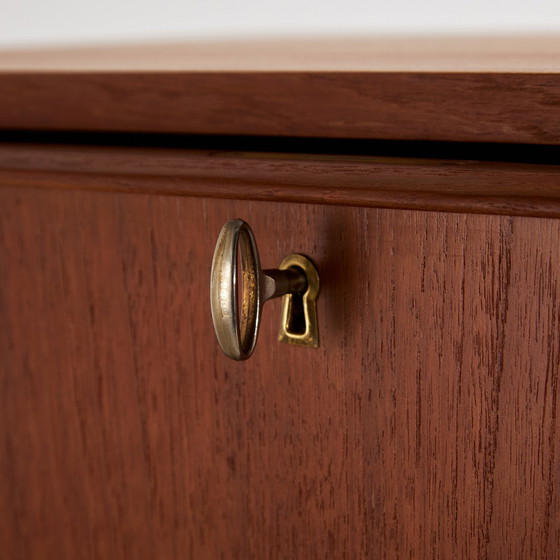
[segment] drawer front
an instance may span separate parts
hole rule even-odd
[[[552,558],[560,546],[557,408],[559,356],[560,221],[548,219],[114,193],[4,188],[0,190],[0,542],[6,558],[453,558]],[[223,356],[214,337],[209,306],[210,266],[216,238],[225,220],[244,217],[254,229],[264,267],[276,267],[286,254],[299,251],[315,259],[323,285],[318,306],[320,349],[299,348],[279,343],[280,301],[266,303],[256,352],[248,362],[236,363]]]

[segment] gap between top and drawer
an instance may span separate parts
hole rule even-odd
[[[547,217],[560,218],[560,146],[486,143],[398,141],[363,139],[342,139],[233,136],[27,131],[0,132],[0,186],[33,187],[137,193],[338,205]]]

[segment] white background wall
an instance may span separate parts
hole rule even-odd
[[[560,0],[462,0],[283,0],[279,1],[263,0],[108,0],[0,0],[0,46],[104,42],[162,39],[177,39],[298,34],[430,33],[523,32],[560,32]]]

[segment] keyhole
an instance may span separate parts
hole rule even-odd
[[[304,307],[303,296],[304,292],[299,293],[293,293],[290,297],[290,304],[287,323],[286,327],[288,332],[295,335],[303,335],[307,330]]]
[[[295,289],[300,291],[293,291],[283,297],[282,318],[279,335],[279,340],[286,343],[309,347],[319,347],[319,341],[316,301],[319,290],[319,277],[316,268],[308,258],[300,254],[290,254],[282,261],[279,268],[286,271],[291,270],[292,274],[297,271],[299,277],[303,271],[306,281],[304,287]]]

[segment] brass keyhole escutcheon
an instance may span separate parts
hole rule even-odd
[[[236,360],[244,360],[250,357],[256,344],[263,304],[269,299],[284,296],[279,340],[293,344],[304,346],[318,347],[318,335],[317,314],[315,302],[319,291],[319,276],[313,263],[305,255],[293,254],[285,258],[278,269],[262,270],[255,238],[249,225],[241,219],[234,219],[227,222],[223,227],[218,238],[212,264],[210,294],[213,325],[220,346],[227,356]]]
[[[318,347],[319,342],[316,301],[319,291],[319,278],[316,268],[308,258],[299,254],[291,254],[284,259],[279,266],[280,270],[298,269],[304,272],[307,282],[305,291],[285,294],[283,298],[282,309],[282,317],[279,337],[280,341],[303,346]]]

